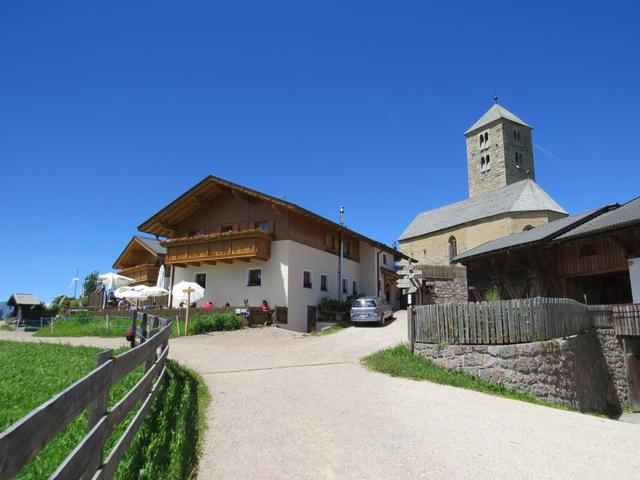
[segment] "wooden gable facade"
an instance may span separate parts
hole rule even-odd
[[[214,177],[208,177],[141,225],[138,230],[168,238],[161,243],[167,248],[165,264],[183,267],[188,265],[215,264],[219,262],[230,263],[238,261],[248,262],[254,259],[266,261],[270,259],[270,245],[273,240],[291,240],[307,246],[339,255],[339,246],[342,239],[345,258],[360,262],[360,240],[364,240],[397,257],[398,252],[385,245],[370,239],[293,204]]]
[[[608,304],[628,303],[632,301],[628,264],[628,258],[640,255],[640,225],[629,228],[606,232],[581,238],[557,240],[489,253],[461,261],[466,265],[469,284],[472,290],[471,298],[482,299],[488,289],[495,286],[499,288],[502,297],[507,299],[541,297],[552,297],[571,298],[580,302]]]
[[[119,274],[134,279],[136,285],[155,285],[159,274],[160,266],[164,263],[165,255],[163,247],[152,248],[148,243],[154,239],[146,239],[134,236],[127,245],[113,265],[115,269],[119,270]]]

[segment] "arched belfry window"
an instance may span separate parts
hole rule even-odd
[[[457,255],[457,242],[455,237],[451,236],[448,241],[449,245],[449,257],[450,263]]]

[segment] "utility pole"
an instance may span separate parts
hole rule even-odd
[[[342,301],[343,299],[343,252],[344,254],[343,247],[343,233],[341,230],[340,235],[340,240],[339,263],[339,280],[338,284],[339,294],[339,300]],[[340,226],[344,228],[344,213],[345,209],[342,205],[339,210],[340,216]]]
[[[76,271],[76,275],[75,276],[76,282],[74,282],[74,299],[78,298],[77,297],[76,295],[77,291],[77,287],[79,282],[79,270],[77,267]]]

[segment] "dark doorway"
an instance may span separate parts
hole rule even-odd
[[[632,295],[629,275],[628,271],[623,271],[606,274],[571,278],[566,280],[567,292],[568,297],[580,302],[585,302],[585,294],[586,296],[586,302],[590,304],[615,304],[632,303]]]
[[[310,333],[316,331],[316,313],[317,307],[314,305],[308,305],[307,310],[307,333]]]

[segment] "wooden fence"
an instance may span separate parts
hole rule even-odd
[[[589,305],[588,307],[591,313],[592,323],[594,328],[613,328],[613,309],[612,305],[597,305]]]
[[[97,368],[65,390],[44,403],[0,434],[0,479],[9,479],[16,473],[87,408],[89,412],[88,430],[87,434],[52,475],[51,479],[61,479],[86,477],[94,480],[111,478],[142,422],[159,389],[165,373],[165,361],[169,351],[168,343],[171,332],[171,322],[159,317],[143,314],[140,327],[142,343],[114,358],[111,350],[100,353],[97,358]],[[145,364],[145,373],[132,389],[111,409],[106,408],[110,387],[142,364]],[[136,414],[105,460],[103,456],[105,443],[117,427],[134,407],[139,400],[142,404]],[[136,314],[132,315],[132,330],[137,329]]]
[[[541,298],[458,304],[424,305],[413,307],[413,330],[409,336],[422,343],[477,344],[509,344],[541,341],[570,336],[587,330],[592,327],[591,315],[588,306],[569,299]]]
[[[613,325],[615,334],[621,336],[632,336],[636,337],[640,336],[640,304],[632,304],[628,305],[617,305],[613,306]]]
[[[186,308],[163,308],[161,309],[148,309],[144,311],[150,315],[161,316],[168,319],[176,319],[184,323],[186,312]],[[207,309],[201,307],[195,308],[190,308],[190,317],[192,320],[195,316],[202,315],[209,315],[223,313],[234,313],[237,308],[245,308],[232,306],[227,308],[223,307],[218,307]],[[112,316],[121,316],[130,314],[129,310],[106,309],[87,312],[87,316],[92,316],[103,317],[107,315]],[[287,324],[288,307],[275,306],[273,318],[280,324]],[[262,312],[260,307],[249,307],[250,319],[249,324],[261,324]]]

